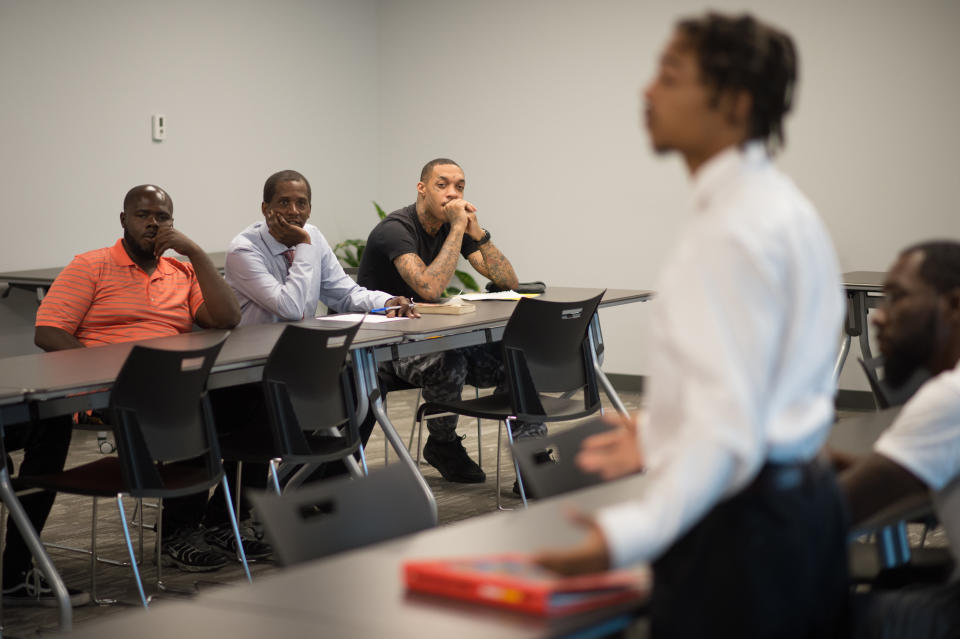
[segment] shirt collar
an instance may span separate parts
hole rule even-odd
[[[276,256],[280,256],[290,248],[288,247],[277,240],[270,234],[267,225],[263,222],[258,222],[259,226],[258,231],[263,242],[272,255]]]
[[[111,257],[116,264],[120,266],[140,268],[132,260],[127,253],[124,247],[122,237],[110,248],[110,253]],[[164,275],[168,275],[173,272],[173,268],[164,257],[157,260],[157,267],[153,274],[159,273]]]
[[[738,172],[747,167],[757,167],[769,161],[764,144],[759,141],[750,141],[742,146],[731,146],[712,157],[698,169],[693,178],[693,201],[695,210],[703,210],[707,208],[713,195],[733,178]]]
[[[110,255],[115,263],[120,266],[135,266],[134,262],[131,260],[124,247],[122,237],[110,248]]]

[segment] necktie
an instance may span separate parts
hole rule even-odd
[[[281,253],[286,259],[288,267],[293,264],[295,251],[294,249],[289,249]]]

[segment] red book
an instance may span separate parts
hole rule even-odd
[[[642,602],[649,592],[649,574],[630,572],[609,572],[573,577],[560,576],[532,563],[527,555],[511,554],[484,557],[406,561],[403,568],[406,586],[411,590],[511,609],[544,616],[563,615],[631,601]]]

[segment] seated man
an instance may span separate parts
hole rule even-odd
[[[236,299],[210,259],[200,247],[173,226],[173,207],[171,197],[162,189],[151,184],[133,187],[125,196],[120,219],[124,236],[112,246],[78,255],[57,277],[37,312],[35,343],[46,351],[85,347],[174,335],[191,331],[195,323],[204,328],[233,328],[241,317]],[[179,568],[190,571],[214,570],[223,566],[232,552],[229,547],[213,549],[207,543],[215,531],[202,531],[195,516],[178,520],[176,507],[163,509],[163,550],[169,561]],[[189,258],[190,263],[161,256],[169,248]]]
[[[912,493],[930,491],[935,510],[946,531],[955,563],[960,556],[960,348],[960,243],[943,241],[918,244],[903,251],[887,275],[884,285],[886,300],[873,317],[884,362],[885,380],[895,386],[906,381],[917,368],[924,367],[933,375],[905,405],[892,425],[878,438],[873,453],[861,459],[838,459],[846,469],[840,477],[840,486],[848,503],[852,523],[856,524]],[[960,637],[960,570],[955,569],[949,583],[859,594],[854,616],[857,637],[914,638]]]
[[[422,169],[415,203],[390,214],[371,231],[361,260],[358,281],[369,288],[394,291],[416,300],[434,301],[441,297],[452,278],[460,255],[466,257],[474,268],[503,290],[517,287],[517,277],[509,261],[492,242],[490,232],[479,225],[476,206],[464,199],[465,174],[455,161],[440,158],[430,161]],[[459,399],[465,382],[478,386],[498,386],[505,380],[499,345],[489,344],[410,357],[385,364],[397,377],[422,388],[426,401],[450,401]],[[457,416],[448,416],[428,420],[429,437],[424,447],[424,457],[448,481],[466,483],[485,482],[485,473],[468,455],[456,433]],[[514,437],[542,436],[546,432],[543,424],[517,424],[514,428]]]
[[[375,290],[368,290],[356,284],[344,271],[329,245],[316,226],[307,223],[311,213],[312,188],[306,178],[296,171],[286,170],[271,175],[264,184],[261,208],[265,220],[249,226],[232,240],[226,257],[225,278],[237,296],[241,310],[241,325],[294,320],[315,317],[319,301],[336,312],[362,312],[382,307],[395,307],[401,314],[414,315],[408,299]]]
[[[271,175],[264,184],[261,208],[264,220],[250,225],[233,239],[228,249],[225,267],[225,280],[236,294],[241,310],[240,325],[299,320],[316,316],[318,301],[338,312],[362,312],[382,307],[394,307],[401,315],[416,316],[408,299],[362,288],[347,276],[326,240],[316,226],[307,223],[311,213],[312,193],[308,180],[297,171],[285,170]],[[220,389],[214,396],[215,409],[232,412],[234,419],[218,421],[218,428],[233,428],[239,432],[248,429],[262,429],[268,417],[259,383]],[[263,488],[267,464],[247,464],[243,476],[244,487]],[[319,478],[345,469],[342,464],[334,464],[317,472]],[[363,443],[369,437],[374,421],[371,415],[362,426]],[[241,491],[241,511],[248,511],[249,507]],[[210,507],[221,507],[211,501]],[[228,472],[232,472],[232,464],[228,464]]]

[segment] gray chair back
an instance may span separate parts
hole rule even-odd
[[[402,464],[395,464],[373,471],[366,477],[355,479],[348,478],[322,482],[279,496],[268,492],[251,493],[250,497],[274,550],[274,556],[281,565],[291,565],[413,533],[437,525],[436,515],[412,470]]]
[[[525,483],[530,493],[541,499],[597,484],[603,481],[598,475],[582,471],[575,463],[575,458],[584,439],[591,436],[612,429],[611,425],[598,418],[558,433],[550,433],[546,437],[517,440],[512,445],[513,454],[519,465]]]

